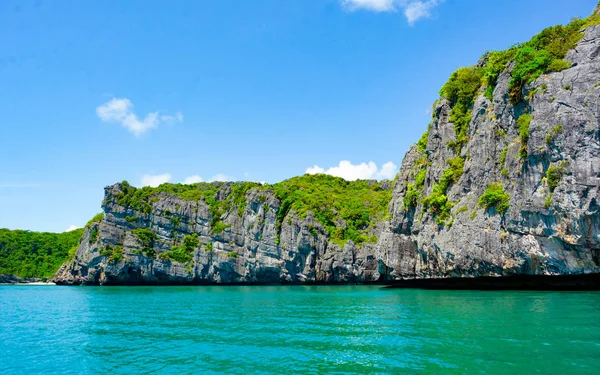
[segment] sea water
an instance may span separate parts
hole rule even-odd
[[[393,289],[371,286],[123,287],[0,286],[0,374],[69,374],[92,373],[119,374],[317,374],[321,373],[442,374],[600,374],[600,292],[438,291],[407,289]]]

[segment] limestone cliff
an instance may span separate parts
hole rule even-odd
[[[543,36],[508,53],[485,55],[476,66],[452,77],[435,105],[428,134],[408,151],[393,186],[388,215],[370,215],[370,222],[356,227],[359,237],[333,237],[338,230],[350,233],[347,219],[338,218],[329,226],[319,209],[298,213],[269,186],[250,188],[221,210],[215,210],[214,201],[226,202],[236,183],[217,184],[215,194],[201,199],[157,191],[147,196],[141,206],[124,199],[124,187],[121,183],[106,188],[102,220],[88,224],[74,258],[61,267],[54,280],[61,284],[232,283],[380,282],[408,279],[524,275],[600,274],[600,26],[590,20],[572,25],[578,34],[568,33],[565,40],[547,42]],[[472,99],[451,86],[455,83],[476,82]],[[573,42],[563,59],[560,48]],[[531,61],[540,62],[542,68],[532,69]],[[332,196],[332,212],[336,213],[335,200]],[[384,184],[374,190],[392,189]],[[502,67],[494,74],[493,63]]]

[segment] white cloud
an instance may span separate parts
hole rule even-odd
[[[387,162],[379,169],[375,163],[371,161],[367,163],[353,164],[350,161],[344,160],[339,162],[339,166],[332,167],[326,170],[323,168],[317,165],[307,168],[305,173],[310,174],[327,174],[343,178],[350,181],[361,179],[392,179],[394,178],[398,168],[393,162]]]
[[[340,0],[342,5],[347,9],[352,11],[360,9],[364,9],[377,12],[395,12],[401,10],[410,25],[414,25],[417,20],[431,17],[431,11],[445,0]]]
[[[351,10],[360,9],[360,8],[374,11],[378,12],[387,11],[391,11],[395,10],[394,0],[341,0],[343,6],[344,6]]]
[[[68,232],[81,228],[80,226],[72,225],[71,225],[64,231],[67,232]]]
[[[412,25],[418,20],[422,18],[427,18],[431,17],[431,12],[433,8],[440,4],[444,0],[430,0],[424,1],[413,1],[408,4],[404,9],[404,14],[406,17],[409,24]]]
[[[172,176],[168,173],[164,173],[166,174],[154,175],[144,175],[142,178],[141,182],[142,186],[145,186],[156,187],[164,183],[166,183],[170,181]]]
[[[174,115],[165,115],[159,116],[159,112],[151,112],[142,120],[138,119],[137,115],[133,111],[133,105],[129,99],[125,98],[114,98],[96,108],[96,113],[101,120],[107,122],[115,122],[119,123],[128,130],[138,136],[149,130],[158,127],[161,121],[170,123],[183,121],[183,116],[179,111]]]
[[[160,117],[161,121],[168,123],[183,122],[183,116],[181,112],[176,112],[175,115],[163,115]]]
[[[191,175],[193,176],[188,176],[188,177],[184,179],[183,184],[192,184],[202,182],[204,181],[202,177],[198,175]]]
[[[382,165],[382,166],[377,175],[377,179],[386,179],[390,180],[394,179],[398,170],[398,168],[394,163],[390,161]]]

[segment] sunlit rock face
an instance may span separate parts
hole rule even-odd
[[[211,226],[212,214],[208,202],[183,199],[165,192],[153,197],[150,207],[143,212],[119,203],[122,183],[107,187],[103,204],[104,218],[87,227],[74,257],[58,271],[54,281],[63,284],[307,283],[365,283],[412,279],[491,276],[584,274],[600,272],[600,63],[600,25],[586,28],[583,37],[564,59],[573,65],[562,71],[543,75],[523,87],[521,99],[514,105],[509,98],[512,62],[499,76],[491,99],[481,93],[474,101],[464,143],[458,153],[450,146],[457,140],[456,127],[451,121],[451,104],[443,97],[436,103],[428,134],[421,147],[413,146],[406,154],[394,185],[388,216],[380,220],[371,231],[377,240],[356,244],[349,240],[342,245],[330,239],[327,231],[313,213],[298,215],[292,210],[277,224],[282,202],[269,190],[248,190],[242,211],[236,205],[219,215],[224,229],[217,234]],[[430,195],[442,178],[452,159],[458,157],[464,161],[463,173],[449,185],[446,194],[451,207],[446,218],[424,205],[422,198]],[[509,205],[505,212],[478,203],[489,185],[501,184]],[[196,235],[190,257],[182,262],[162,255],[183,244],[185,236]],[[413,205],[407,205],[405,197],[420,168],[425,168],[424,180]],[[524,114],[530,115],[529,138],[524,142],[516,122]],[[152,244],[145,244],[135,232],[145,228],[153,233]],[[224,184],[220,188],[225,196],[232,186]]]

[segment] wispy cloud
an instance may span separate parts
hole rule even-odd
[[[176,112],[175,115],[161,115],[160,120],[167,123],[183,122],[183,114],[180,112]]]
[[[415,22],[423,18],[430,18],[432,15],[432,10],[445,0],[340,0],[343,7],[348,10],[353,11],[361,9],[378,12],[396,12],[401,11],[404,15],[410,25],[414,25]]]
[[[208,182],[218,181],[222,182],[229,181],[233,181],[234,179],[233,177],[223,174],[220,173],[213,176],[209,179],[208,178]]]
[[[159,112],[152,112],[146,115],[143,119],[139,119],[133,110],[133,105],[129,99],[125,98],[114,98],[96,108],[96,112],[101,121],[118,123],[137,136],[151,129],[158,127],[161,122],[171,123],[183,121],[183,116],[179,111],[174,115],[159,115]]]
[[[204,181],[202,177],[198,175],[193,175],[184,179],[183,184],[192,184],[202,182]]]
[[[156,187],[164,183],[166,183],[170,181],[172,177],[170,173],[164,173],[166,174],[152,175],[145,175],[143,176],[141,181],[141,185],[144,186]]]
[[[404,15],[406,16],[407,20],[410,25],[414,25],[414,23],[420,19],[425,18],[431,17],[431,13],[433,9],[440,4],[444,0],[429,0],[427,1],[414,1],[409,3],[404,9]]]
[[[67,232],[68,232],[81,228],[80,226],[72,225],[71,225],[64,231]]]
[[[344,160],[339,162],[338,166],[328,168],[327,170],[317,165],[306,169],[305,173],[310,174],[327,174],[343,178],[350,181],[361,179],[375,179],[379,180],[386,179],[393,179],[397,173],[398,167],[391,161],[386,163],[379,169],[375,163],[371,161],[367,163],[363,162],[359,164],[352,164],[350,161]]]
[[[365,9],[378,12],[391,11],[395,10],[395,0],[341,0],[342,4],[345,8],[350,10]]]

